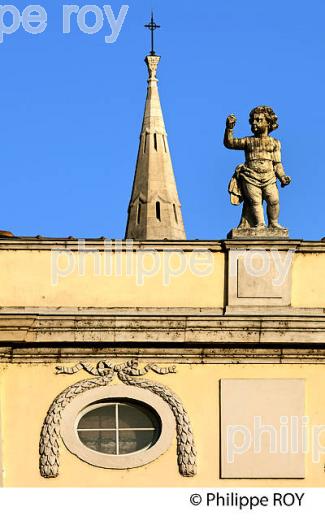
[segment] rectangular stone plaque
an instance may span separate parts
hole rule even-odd
[[[265,479],[274,478],[292,479],[305,478],[305,457],[304,453],[307,434],[304,425],[305,404],[304,387],[304,380],[300,379],[223,379],[221,383],[221,478],[237,479],[250,478],[261,478]]]
[[[234,249],[229,251],[228,266],[228,305],[233,306],[286,306],[290,305],[291,299],[291,274],[293,251],[279,251],[275,249],[270,250],[258,249],[251,249],[247,250],[239,249]]]

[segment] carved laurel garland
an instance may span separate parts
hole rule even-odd
[[[197,453],[195,447],[193,435],[189,417],[180,400],[169,388],[163,385],[147,380],[136,381],[124,373],[119,373],[119,379],[126,384],[149,390],[162,398],[170,407],[175,417],[177,428],[177,447],[178,465],[180,474],[185,477],[191,477],[195,475],[197,471],[196,466],[196,457]]]
[[[107,361],[101,361],[94,367],[86,363],[80,363],[72,368],[56,367],[57,374],[74,374],[82,370],[92,375],[98,376],[93,379],[83,380],[72,385],[59,394],[53,402],[48,411],[42,427],[39,446],[40,460],[39,464],[41,476],[45,478],[56,478],[59,473],[59,441],[62,413],[66,406],[77,396],[94,388],[110,385],[115,373],[119,380],[127,385],[146,389],[159,396],[169,405],[174,415],[176,423],[178,465],[180,474],[185,477],[193,477],[196,473],[196,450],[189,417],[180,400],[168,387],[149,380],[139,380],[133,379],[152,371],[161,375],[177,372],[175,367],[162,368],[154,364],[149,364],[139,370],[137,360],[132,360],[117,366]]]
[[[41,432],[39,450],[40,457],[39,461],[40,469],[40,474],[45,478],[54,478],[58,476],[59,472],[59,443],[60,429],[62,413],[66,406],[78,395],[94,388],[108,385],[112,379],[112,376],[105,376],[93,379],[85,380],[79,382],[69,387],[60,394],[56,398],[49,409],[43,424]]]

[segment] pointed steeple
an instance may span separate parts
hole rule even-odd
[[[186,236],[182,217],[180,201],[179,201],[165,126],[161,107],[158,89],[157,69],[160,59],[155,53],[152,46],[152,52],[145,60],[149,71],[148,89],[142,128],[135,175],[131,199],[129,206],[126,238],[138,240],[185,240]]]

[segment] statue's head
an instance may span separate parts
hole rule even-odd
[[[278,125],[277,121],[278,119],[272,108],[267,106],[258,106],[251,110],[249,117],[249,122],[251,126],[253,133],[257,135],[261,133],[267,128],[268,132],[269,133],[277,129]]]

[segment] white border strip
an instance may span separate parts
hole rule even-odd
[[[259,520],[265,518],[305,520],[307,516],[318,518],[325,505],[325,496],[324,489],[306,488],[242,488],[236,489],[222,488],[214,489],[202,488],[194,489],[186,488],[170,489],[166,488],[162,489],[135,488],[77,489],[66,488],[60,489],[26,489],[0,489],[1,513],[5,519],[8,512],[8,518],[24,518],[24,520],[56,520],[60,517],[87,520],[91,518],[111,518],[115,512],[120,518],[131,518],[137,520],[177,518],[181,515],[187,519],[216,518],[234,520],[246,518]],[[268,504],[239,509],[237,505],[218,506],[212,496],[218,494],[223,497],[235,500],[234,495],[251,498],[268,500]],[[195,506],[190,503],[193,496],[202,497],[202,503]],[[282,505],[274,503],[274,495],[282,498]],[[292,498],[303,496],[299,506],[299,502],[296,498],[292,505]],[[210,497],[210,505],[207,505],[207,497]]]

